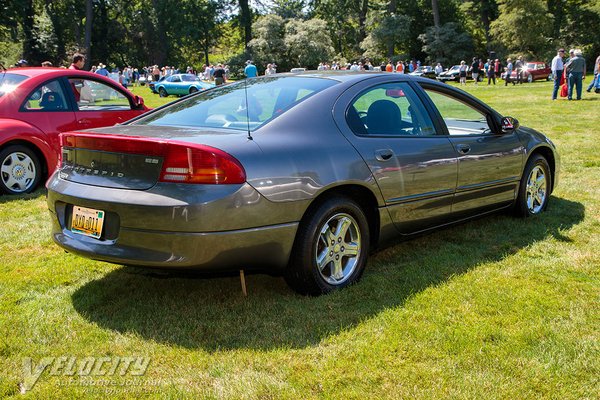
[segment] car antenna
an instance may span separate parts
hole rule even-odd
[[[246,108],[247,126],[247,136],[248,140],[253,140],[252,136],[251,135],[249,119],[249,106],[247,88],[247,82],[248,78],[244,78],[244,88],[246,104]]]

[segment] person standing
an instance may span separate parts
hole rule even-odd
[[[258,74],[256,66],[253,64],[251,60],[247,60],[246,63],[246,68],[245,66],[244,72],[247,78],[250,78],[257,77]]]
[[[215,85],[218,86],[223,85],[225,82],[225,71],[222,64],[220,62],[215,69],[214,73]]]
[[[468,66],[467,67],[465,60],[461,61],[459,69],[459,81],[461,85],[466,85],[466,81]]]
[[[72,63],[69,67],[69,69],[76,70],[82,70],[84,66],[85,62],[85,56],[79,53],[75,53],[72,59]]]
[[[434,71],[435,71],[436,76],[438,76],[443,72],[443,68],[441,64],[441,63],[438,62],[435,67]]]
[[[94,72],[97,74],[107,77],[109,76],[109,73],[104,64],[100,63],[98,66],[98,69]]]
[[[474,84],[477,85],[478,83],[479,73],[480,75],[479,60],[478,61],[477,57],[473,57],[473,61],[471,65],[471,71],[472,77],[474,81]]]
[[[507,62],[505,80],[505,86],[507,86],[511,81],[511,76],[513,69],[512,59],[508,57]],[[513,80],[513,85],[515,85],[515,83]]]
[[[563,59],[565,51],[562,47],[557,51],[557,55],[553,59],[551,64],[551,68],[553,80],[554,84],[552,94],[552,100],[556,100],[559,88],[562,82],[561,81],[563,74],[563,70],[564,66]]]
[[[582,95],[582,81],[584,77],[586,69],[585,60],[580,49],[576,49],[574,52],[574,57],[570,58],[570,59],[565,66],[567,72],[568,84],[568,100],[572,100],[573,94],[573,88],[576,87],[576,100],[580,100]]]
[[[522,84],[523,82],[523,73],[524,65],[523,61],[522,56],[519,56],[515,62],[516,78],[517,83]]]
[[[600,85],[598,81],[600,78],[599,76],[600,72],[600,54],[596,59],[594,67],[594,77],[587,89],[587,92],[590,92],[596,85],[596,87],[600,87]]]

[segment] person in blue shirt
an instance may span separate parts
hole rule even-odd
[[[251,60],[247,60],[246,62],[246,66],[244,72],[247,78],[250,78],[257,77],[257,69],[255,65],[254,66]]]
[[[94,72],[97,74],[107,77],[109,76],[109,73],[104,64],[100,63],[97,70]]]

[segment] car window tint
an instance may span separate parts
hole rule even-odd
[[[450,135],[463,135],[486,134],[491,132],[485,114],[469,105],[455,98],[445,94],[428,89],[424,89],[440,113],[446,125]]]
[[[338,82],[329,79],[302,77],[271,77],[266,78],[247,80],[213,89],[179,102],[150,114],[146,117],[137,120],[134,124],[145,125],[205,127],[226,128],[239,130],[256,129],[312,95]]]
[[[129,100],[124,94],[112,87],[106,84],[92,80],[71,78],[69,80],[79,111],[99,111],[122,110],[130,110],[131,106]]]
[[[370,88],[358,96],[351,104],[346,114],[347,122],[355,134],[362,135],[392,136],[415,135],[422,136],[435,135],[435,130],[428,114],[423,105],[408,83],[387,83]]]
[[[65,94],[59,81],[57,80],[53,80],[48,82],[47,82],[38,88],[28,96],[27,101],[23,104],[23,109],[29,111],[63,111],[68,110]]]

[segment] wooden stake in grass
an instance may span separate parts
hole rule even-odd
[[[244,270],[240,270],[240,276],[241,286],[244,297],[248,296],[247,295],[247,292],[245,279]]]

